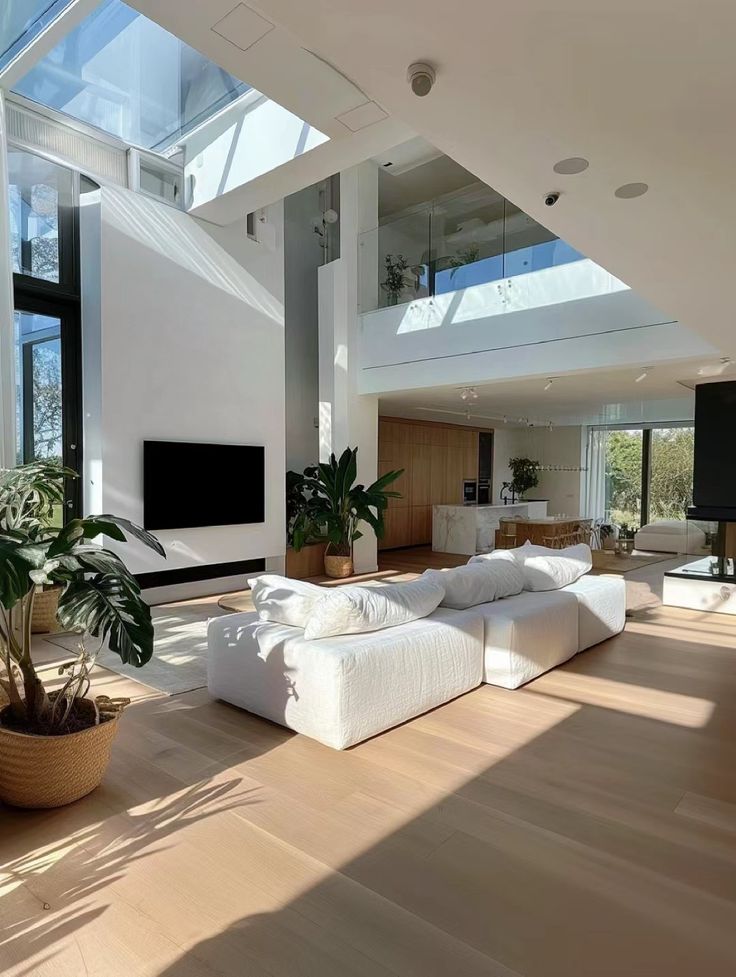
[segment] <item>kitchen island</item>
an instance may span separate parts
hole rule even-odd
[[[500,527],[501,518],[525,517],[531,520],[545,518],[547,514],[547,500],[537,500],[504,505],[435,505],[433,509],[432,530],[432,550],[438,552],[473,555],[492,550],[496,544],[496,532]]]

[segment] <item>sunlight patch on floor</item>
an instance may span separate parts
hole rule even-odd
[[[714,702],[702,698],[590,675],[551,672],[544,677],[543,692],[584,705],[594,706],[671,724],[692,728],[703,728],[711,720],[716,707]]]

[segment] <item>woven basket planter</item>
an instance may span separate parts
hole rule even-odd
[[[87,795],[101,783],[109,763],[112,742],[117,732],[121,712],[100,724],[77,732],[58,736],[31,735],[7,729],[0,725],[0,800],[9,805],[24,808],[55,808],[69,804]]]
[[[50,633],[58,630],[59,626],[56,618],[59,600],[63,588],[59,586],[42,590],[38,589],[35,595],[31,625],[32,633]]]
[[[332,578],[340,579],[352,576],[354,571],[354,566],[352,557],[348,556],[332,555],[326,554],[324,558],[324,566],[326,575]]]

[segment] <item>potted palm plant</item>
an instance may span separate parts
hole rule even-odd
[[[150,610],[142,598],[138,584],[117,555],[91,541],[103,535],[123,543],[131,536],[164,556],[164,550],[154,536],[127,520],[109,515],[70,520],[63,528],[52,527],[54,510],[63,503],[64,479],[77,476],[55,462],[41,461],[0,472],[0,684],[8,703],[0,709],[0,800],[19,807],[56,807],[77,800],[99,785],[107,767],[111,745],[125,701],[89,696],[91,670],[98,652],[104,643],[126,663],[141,667],[152,657],[153,631]],[[81,635],[75,659],[59,668],[60,679],[53,689],[46,686],[32,660],[31,634],[35,596],[41,587],[59,585],[57,620],[63,629]],[[96,650],[89,651],[85,642],[87,636],[98,639]]]
[[[335,578],[351,577],[353,571],[353,543],[364,535],[359,528],[361,523],[367,523],[380,539],[384,533],[384,514],[389,498],[398,498],[401,494],[385,489],[401,475],[403,470],[390,471],[367,487],[355,483],[357,476],[357,448],[347,448],[338,459],[332,454],[328,463],[305,468],[301,484],[304,502],[296,513],[291,530],[294,549],[298,551],[309,539],[320,538],[327,542],[324,561],[326,575]]]

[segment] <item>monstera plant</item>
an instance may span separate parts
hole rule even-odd
[[[357,448],[347,448],[338,459],[332,453],[329,462],[306,468],[298,485],[304,501],[295,507],[290,532],[294,549],[298,551],[309,540],[320,539],[328,543],[325,555],[325,571],[328,576],[343,577],[352,575],[353,569],[352,555],[354,542],[364,535],[359,526],[366,522],[380,539],[384,533],[384,512],[388,505],[388,499],[401,497],[399,492],[387,491],[387,487],[401,476],[402,470],[389,471],[367,487],[355,483],[357,476]]]
[[[150,533],[125,519],[109,515],[73,519],[61,528],[56,525],[63,503],[64,481],[76,475],[55,462],[41,461],[0,472],[0,683],[7,702],[0,712],[0,799],[22,806],[53,806],[73,800],[97,786],[104,773],[119,715],[127,700],[89,697],[90,673],[100,648],[105,645],[125,663],[142,667],[153,653],[153,628],[150,611],[136,581],[117,554],[93,542],[103,535],[122,544],[132,537],[164,556],[164,549]],[[32,649],[32,623],[34,603],[43,588],[56,585],[59,589],[57,620],[63,630],[80,635],[75,651],[51,682],[43,679],[34,663]],[[90,639],[97,639],[90,651]]]

